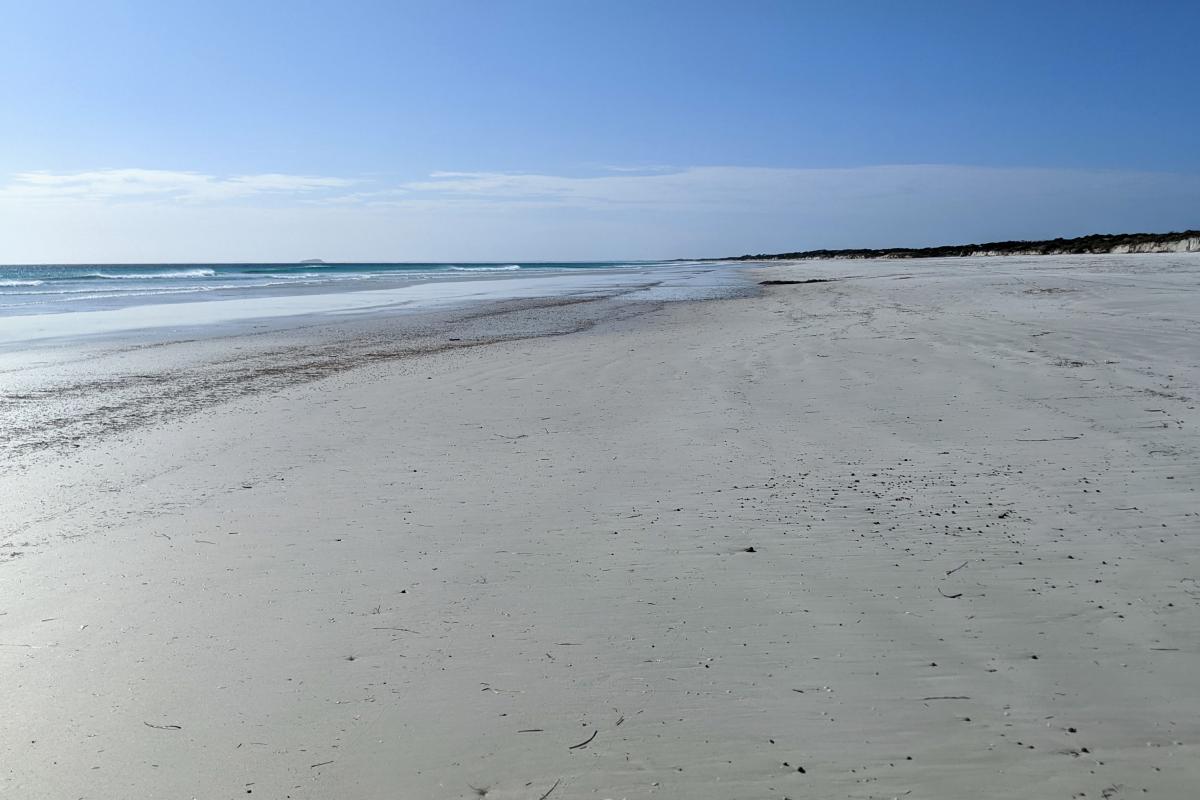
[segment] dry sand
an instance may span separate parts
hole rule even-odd
[[[81,442],[79,447],[14,457],[6,467],[0,545],[0,796],[16,798],[543,798],[1194,798],[1200,782],[1200,445],[1196,433],[1200,392],[1200,257],[1135,256],[894,263],[835,262],[772,266],[763,278],[846,277],[838,282],[768,287],[760,298],[673,305],[576,333],[376,362]]]

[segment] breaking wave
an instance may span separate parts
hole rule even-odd
[[[123,279],[127,280],[138,279],[179,279],[211,277],[216,274],[215,270],[206,268],[196,269],[156,272],[96,272],[80,277],[85,278],[108,279]]]

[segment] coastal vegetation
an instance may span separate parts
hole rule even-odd
[[[1156,233],[1093,234],[1081,237],[1034,241],[1017,240],[985,243],[913,248],[855,249],[824,249],[772,254],[743,255],[731,260],[859,259],[886,258],[896,259],[1012,255],[1047,255],[1174,252],[1200,252],[1200,230],[1188,230],[1182,232]]]

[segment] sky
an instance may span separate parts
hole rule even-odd
[[[0,263],[267,261],[592,260],[715,256],[828,247],[909,246],[1200,227],[1200,66],[1194,46],[1200,2],[842,0],[789,2],[632,0],[314,2],[0,1]]]

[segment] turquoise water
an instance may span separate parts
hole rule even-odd
[[[665,262],[631,262],[491,263],[172,264],[22,265],[0,266],[0,316],[58,313],[115,309],[144,304],[280,296],[391,288],[431,281],[460,281],[472,279],[577,274],[581,271],[646,269]]]

